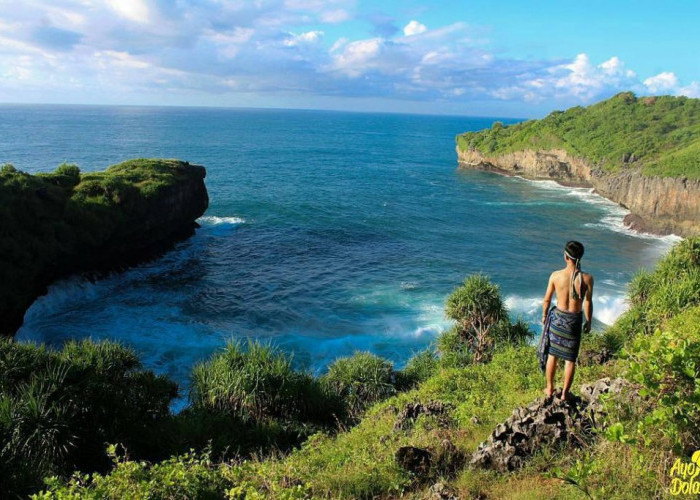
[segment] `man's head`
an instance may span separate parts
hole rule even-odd
[[[584,246],[580,242],[576,241],[568,241],[565,246],[565,256],[569,259],[576,262],[580,261],[584,254]]]

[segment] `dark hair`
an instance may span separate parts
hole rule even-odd
[[[577,241],[570,241],[566,243],[565,248],[566,253],[574,260],[579,260],[583,257],[584,253],[584,245]]]

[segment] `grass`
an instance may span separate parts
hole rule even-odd
[[[585,108],[579,106],[563,111],[556,111],[541,120],[532,120],[504,127],[499,121],[490,129],[462,134],[457,139],[459,150],[475,149],[486,155],[491,156],[525,150],[540,150],[563,149],[573,156],[587,159],[594,165],[608,172],[618,172],[629,169],[640,169],[644,175],[666,177],[685,177],[700,180],[700,99],[666,96],[637,98],[632,92],[623,92],[609,99]]]

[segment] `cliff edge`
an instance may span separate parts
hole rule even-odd
[[[586,159],[573,157],[563,150],[549,150],[539,151],[527,150],[500,155],[488,156],[478,151],[462,151],[458,149],[459,167],[480,169],[508,175],[516,175],[535,180],[554,180],[564,185],[594,188],[597,193],[632,211],[623,221],[627,226],[638,231],[656,234],[676,234],[687,237],[700,235],[700,180],[685,178],[646,176],[637,170],[609,173],[590,164]]]
[[[204,181],[207,172],[203,167],[176,160],[136,159],[115,165],[102,172],[81,174],[77,166],[64,164],[52,173],[31,175],[17,170],[12,165],[4,165],[0,170],[0,336],[13,336],[22,323],[26,311],[37,297],[45,293],[49,285],[56,280],[77,273],[93,274],[121,269],[152,258],[162,253],[178,241],[192,235],[197,225],[195,221],[208,208],[208,196]]]
[[[542,120],[532,120],[508,126],[496,121],[490,129],[462,134],[457,137],[458,162],[462,168],[475,168],[534,179],[551,179],[563,184],[592,187],[601,195],[629,209],[632,213],[625,218],[625,223],[634,229],[657,234],[678,234],[686,237],[700,235],[700,99],[667,96],[638,98],[629,91],[586,108],[575,107],[565,111],[555,111]]]

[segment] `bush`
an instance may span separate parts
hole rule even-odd
[[[687,453],[700,448],[700,374],[700,307],[696,306],[678,315],[662,329],[649,336],[638,336],[626,354],[630,361],[630,366],[627,376],[642,387],[640,395],[650,398],[654,410],[640,422],[639,431],[647,442],[653,442],[660,434],[670,441],[675,451],[679,453]]]
[[[324,423],[332,422],[338,409],[336,401],[309,373],[294,371],[290,357],[272,346],[250,341],[245,350],[239,342],[228,343],[225,350],[193,368],[190,392],[190,400],[194,408],[208,409],[222,414],[234,416],[245,422],[262,422],[268,419],[286,419]]]
[[[629,285],[629,295],[632,308],[624,317],[621,324],[614,327],[618,329],[623,325],[627,326],[629,335],[641,331],[652,333],[667,320],[689,307],[700,304],[700,238],[689,238],[676,245],[667,256],[660,261],[653,272],[639,271]]]
[[[414,386],[426,380],[436,373],[439,365],[439,360],[436,354],[432,349],[428,348],[414,355],[406,364],[402,371],[403,375],[409,386]]]
[[[122,499],[223,499],[228,497],[225,493],[234,485],[222,473],[224,466],[214,464],[208,454],[197,455],[190,453],[171,458],[155,465],[150,465],[146,463],[116,458],[116,447],[110,446],[110,455],[113,459],[115,467],[109,475],[94,474],[84,476],[76,475],[65,484],[56,477],[49,479],[47,490],[33,497],[37,499],[55,499],[78,498],[103,499],[105,498]]]
[[[177,384],[144,370],[132,350],[111,342],[95,343],[89,340],[67,343],[62,350],[56,351],[27,344],[20,344],[7,340],[0,340],[0,372],[4,374],[0,382],[0,469],[5,472],[0,478],[0,490],[22,494],[38,486],[45,475],[64,474],[76,469],[93,471],[106,468],[110,463],[104,451],[104,442],[122,442],[137,458],[161,458],[165,440],[164,430],[172,419],[168,405],[177,394]]]
[[[516,345],[531,339],[533,334],[526,323],[519,318],[514,325],[509,322],[507,312],[500,295],[499,287],[491,282],[486,275],[476,274],[467,277],[462,285],[453,291],[446,301],[446,315],[457,322],[454,332],[442,335],[439,344],[443,353],[451,351],[456,352],[465,350],[457,346],[460,339],[466,344],[466,350],[471,354],[472,362],[477,363],[488,361],[496,345]],[[467,353],[462,351],[459,357]]]
[[[394,395],[397,391],[395,384],[396,378],[392,363],[380,357],[368,352],[356,352],[352,357],[339,358],[328,367],[328,371],[321,379],[323,384],[338,395],[344,400],[350,420],[357,420],[369,406],[390,396]]]

